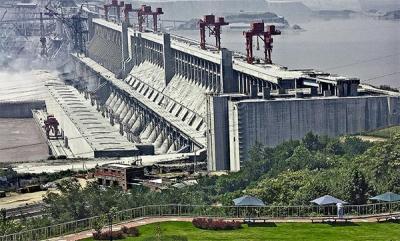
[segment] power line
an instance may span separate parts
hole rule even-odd
[[[382,75],[373,77],[365,80],[362,82],[368,82],[372,80],[379,79],[384,77],[391,76],[397,74],[399,74],[400,72],[400,71],[395,71],[397,72],[394,72],[387,74]]]
[[[396,56],[400,56],[400,52],[397,53],[379,57],[363,60],[359,61],[343,65],[334,66],[334,67],[327,68],[324,70],[332,70],[344,68],[357,65],[371,62],[387,58]]]
[[[48,144],[45,142],[39,142],[35,143],[29,144],[14,146],[2,148],[0,148],[0,151],[6,150],[19,149],[17,148],[27,147],[39,145]]]

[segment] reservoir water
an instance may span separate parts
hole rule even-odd
[[[336,19],[326,20],[313,18],[303,22],[298,23],[305,31],[284,30],[281,36],[274,36],[274,47],[272,56],[273,62],[293,69],[310,68],[327,71],[341,75],[360,78],[362,82],[377,85],[390,85],[394,87],[400,87],[400,21],[395,21],[381,20],[364,17],[355,17],[347,19]],[[243,30],[231,30],[228,28],[224,28],[222,38],[222,46],[231,49],[245,53],[245,41],[242,34]],[[197,30],[176,31],[175,33],[195,39],[199,39],[199,34]],[[256,52],[256,55],[263,56],[262,50]],[[208,43],[214,43],[214,39],[208,38]],[[290,25],[297,24],[297,22],[291,21]]]

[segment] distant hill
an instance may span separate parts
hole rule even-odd
[[[390,11],[386,13],[386,14],[381,17],[381,19],[390,20],[400,20],[400,10],[396,10],[394,11]]]
[[[400,10],[400,1],[398,0],[359,0],[361,7],[363,11],[375,10],[382,11],[389,11]]]
[[[277,14],[269,12],[264,12],[266,13],[243,13],[225,16],[226,21],[230,23],[250,22],[257,21],[262,21],[270,23],[278,23],[287,24],[287,21],[282,16],[278,16]]]
[[[284,16],[287,18],[309,17],[312,13],[312,10],[301,2],[302,1],[291,1],[273,0],[269,0],[267,1],[268,5],[268,10],[271,12],[278,13],[276,14]]]
[[[357,12],[350,10],[319,10],[314,12],[313,16],[325,18],[348,18]]]
[[[262,13],[243,13],[228,15],[225,16],[225,21],[229,23],[231,28],[248,28],[250,23],[256,21],[262,21],[268,24],[272,24],[273,23],[276,27],[281,29],[289,26],[288,21],[282,16],[278,16],[277,14],[269,12]],[[183,30],[191,30],[198,29],[198,25],[199,19],[192,19],[178,26],[178,29]]]
[[[349,10],[358,11],[362,10],[360,5],[359,0],[266,0],[273,5],[288,6],[295,6],[299,7],[299,11],[305,11],[306,9],[315,11],[324,10],[342,10],[346,9]]]
[[[342,10],[346,9],[347,10],[360,11],[361,9],[360,3],[359,0],[301,0],[304,4],[313,10]]]
[[[191,0],[189,1],[145,1],[141,3],[147,3],[155,7],[162,7],[165,13],[162,19],[187,20],[195,18],[200,18],[204,15],[211,14],[222,16],[244,12],[266,12],[268,7],[267,1],[263,0],[231,0],[227,1],[217,0],[207,0],[201,1]]]

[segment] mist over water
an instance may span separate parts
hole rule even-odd
[[[55,61],[47,61],[41,57],[33,49],[32,52],[21,54],[16,57],[11,55],[7,56],[0,54],[0,59],[1,63],[0,70],[0,102],[7,101],[18,101],[41,100],[47,99],[47,91],[45,85],[46,83],[59,80],[55,77],[58,75]]]
[[[310,68],[324,70],[341,75],[360,78],[362,82],[378,85],[390,85],[394,87],[400,87],[400,51],[400,21],[388,21],[362,17],[358,17],[347,19],[336,19],[326,20],[314,18],[304,22],[289,21],[291,25],[298,24],[306,31],[284,30],[281,36],[274,36],[273,62],[293,69]],[[243,30],[231,30],[228,28],[223,28],[222,45],[227,48],[245,53],[245,42],[242,34]],[[191,30],[189,31],[180,31],[175,33],[199,40],[199,34],[197,30]],[[258,57],[264,56],[262,50],[255,52]],[[207,43],[214,43],[213,39],[209,38]],[[388,76],[379,77],[388,74],[392,74]]]
[[[24,43],[23,41],[16,41],[15,46],[16,50],[7,52],[0,52],[0,102],[9,101],[45,100],[47,96],[47,91],[45,84],[49,82],[60,81],[57,77],[58,73],[57,68],[62,60],[52,59],[48,59],[40,56],[40,49],[38,48],[39,38],[33,37]],[[21,48],[21,52],[17,50]]]
[[[0,71],[0,85],[2,86],[0,89],[0,102],[7,101],[18,101],[41,100],[45,100],[48,95],[45,85],[50,82],[58,82],[57,73],[49,70],[38,69],[36,70],[24,71],[18,72],[4,71]]]

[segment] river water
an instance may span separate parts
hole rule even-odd
[[[348,19],[333,19],[329,20],[317,19],[310,19],[299,24],[305,31],[284,30],[281,36],[274,36],[273,62],[293,69],[304,68],[310,68],[328,71],[336,74],[360,78],[362,82],[378,85],[390,85],[394,87],[400,87],[400,21],[393,21],[381,20],[364,17],[356,17]],[[242,34],[243,30],[231,30],[228,28],[224,28],[222,38],[222,46],[236,51],[245,52],[245,42]],[[176,33],[190,38],[199,39],[199,34],[197,30],[178,31]],[[264,54],[261,49],[255,54],[261,56]],[[208,38],[208,43],[213,43],[214,39]],[[296,22],[290,22],[290,24],[296,24]]]

